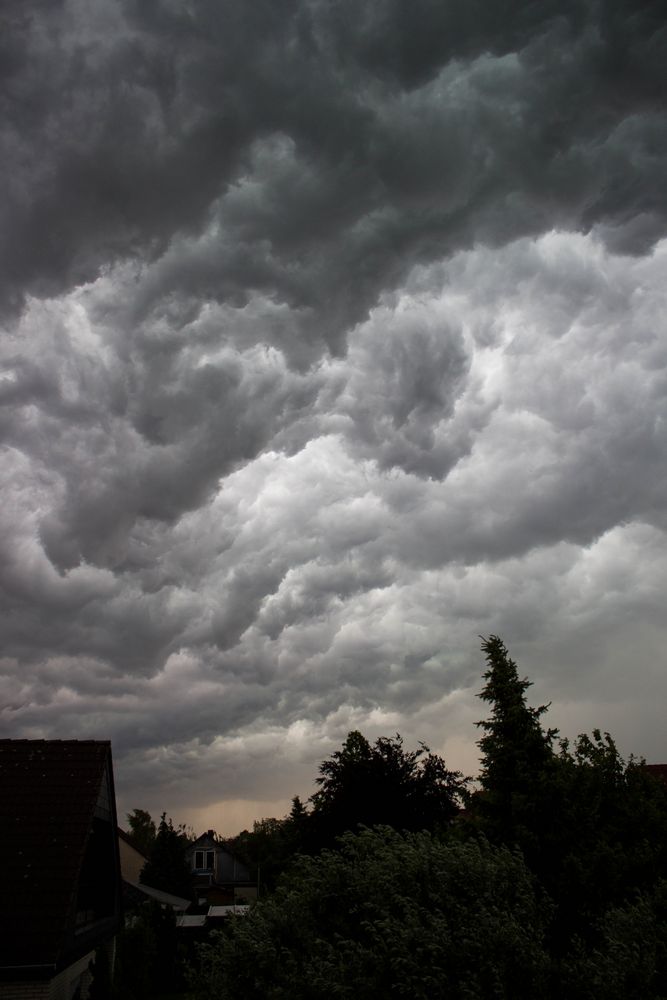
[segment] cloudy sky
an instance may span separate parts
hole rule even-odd
[[[428,742],[454,767],[476,770],[482,635],[499,633],[534,684],[533,700],[553,702],[548,721],[569,735],[598,726],[613,733],[623,751],[667,761],[665,729],[667,615],[667,30],[662,0],[113,0],[5,0],[0,63],[0,337],[1,525],[0,699],[3,736],[112,739],[120,813],[138,807],[231,834],[259,816],[285,814],[292,794],[310,795],[316,767],[352,729]]]

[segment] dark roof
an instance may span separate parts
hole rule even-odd
[[[216,848],[219,846],[219,842],[214,832],[215,831],[207,831],[206,833],[202,834],[188,845],[187,850],[191,851],[195,849],[200,849],[205,845]]]
[[[123,897],[127,909],[136,908],[150,900],[156,901],[163,906],[168,906],[177,911],[186,911],[191,904],[191,900],[156,888],[124,879],[122,885]]]
[[[78,882],[97,803],[107,772],[112,782],[110,742],[96,741],[56,741],[0,740],[0,863],[2,867],[2,906],[0,912],[0,967],[37,966],[55,966],[60,960],[74,921]],[[110,817],[115,826],[115,809],[111,784]]]

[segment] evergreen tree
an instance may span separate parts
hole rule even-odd
[[[147,885],[189,899],[191,895],[191,877],[185,859],[185,851],[187,844],[187,838],[182,830],[174,828],[171,819],[168,820],[163,812],[149,859],[141,871],[141,881]]]
[[[498,636],[492,635],[481,644],[489,666],[483,676],[486,683],[479,697],[491,705],[491,717],[476,724],[485,731],[478,744],[482,752],[482,763],[480,777],[482,792],[476,799],[477,810],[482,819],[484,832],[495,842],[519,846],[533,859],[539,847],[539,833],[550,823],[554,805],[552,781],[555,775],[556,761],[553,745],[557,730],[543,730],[540,720],[549,706],[532,707],[527,704],[526,691],[531,685],[528,680],[519,678],[516,663],[511,659],[503,642]]]
[[[482,751],[481,791],[473,797],[472,822],[495,843],[520,848],[529,867],[555,904],[549,932],[549,946],[556,962],[566,969],[572,955],[605,951],[608,928],[634,916],[645,911],[633,909],[637,893],[652,894],[657,879],[667,877],[667,788],[652,777],[640,761],[624,761],[609,733],[579,736],[572,747],[564,740],[554,749],[555,730],[542,728],[541,719],[548,706],[533,708],[525,702],[529,681],[519,678],[516,665],[497,635],[483,642],[488,664],[481,698],[491,704],[491,718],[478,724],[486,731],[478,743]],[[654,976],[650,961],[642,965],[643,958],[636,967],[645,978]],[[614,962],[615,945],[611,945],[604,963]],[[580,971],[584,966],[579,958],[574,964]],[[578,996],[568,987],[566,995]]]

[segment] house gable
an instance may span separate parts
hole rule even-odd
[[[223,846],[212,831],[208,831],[189,845],[186,854],[186,859],[193,876],[193,887],[199,905],[230,904],[256,898],[258,885],[246,866]]]
[[[120,877],[116,831],[115,803],[110,743],[94,741],[44,741],[0,740],[0,847],[3,859],[3,905],[0,917],[0,979],[49,979],[112,935],[120,926]]]
[[[186,854],[187,863],[193,873],[200,875],[209,873],[215,881],[224,883],[243,882],[252,881],[247,868],[218,841],[213,831],[209,831],[196,839],[189,847]]]

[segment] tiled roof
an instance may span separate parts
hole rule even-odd
[[[0,860],[2,885],[0,915],[0,968],[29,965],[42,966],[55,965],[59,959],[74,913],[78,878],[106,765],[110,760],[110,743],[94,741],[54,741],[0,740]]]

